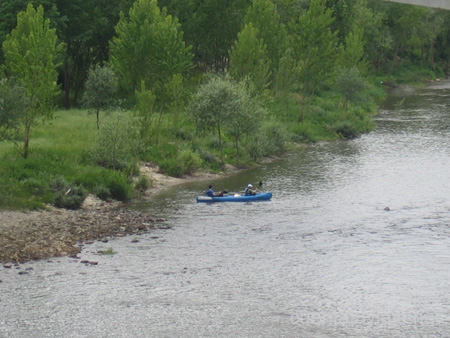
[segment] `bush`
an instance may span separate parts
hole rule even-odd
[[[119,201],[126,201],[130,199],[132,195],[132,189],[130,184],[127,178],[123,173],[116,171],[109,171],[105,181],[106,188],[108,189],[112,198]]]
[[[140,176],[138,180],[135,182],[134,189],[139,192],[142,193],[143,193],[151,186],[151,182],[150,181],[147,177],[143,176]]]
[[[173,177],[182,177],[184,173],[182,164],[176,158],[172,158],[160,162],[159,165],[160,170],[166,174]]]
[[[78,209],[81,207],[87,195],[86,191],[82,187],[78,185],[71,185],[64,180],[64,178],[56,178],[52,183],[52,187],[56,192],[54,201],[54,205],[59,208],[74,209],[72,210]]]
[[[251,138],[250,139],[247,145],[246,150],[248,154],[253,161],[256,161],[266,155],[265,150],[265,142],[262,136],[258,135]]]
[[[95,187],[93,191],[94,195],[100,199],[104,201],[111,199],[111,194],[110,190],[106,187],[102,185],[98,185],[100,186]]]
[[[118,170],[129,168],[133,168],[136,158],[142,147],[141,142],[138,136],[138,131],[134,125],[131,118],[124,114],[116,113],[115,115],[107,119],[99,132],[98,141],[91,154],[93,161],[98,164],[106,168]]]
[[[22,183],[24,187],[31,195],[40,196],[44,196],[48,190],[48,181],[46,182],[42,180],[35,178],[29,178],[23,181],[22,182]]]
[[[208,151],[201,148],[200,147],[197,151],[202,161],[210,168],[215,170],[219,170],[221,167],[221,163],[219,158],[214,154]]]
[[[191,174],[201,166],[202,162],[200,156],[196,153],[189,150],[183,150],[178,156],[178,160],[181,162],[184,174]]]
[[[277,154],[285,152],[286,148],[286,142],[288,138],[286,130],[280,123],[270,122],[263,127],[263,132],[267,154]]]
[[[351,139],[356,137],[360,134],[359,133],[356,127],[352,124],[346,121],[342,121],[344,122],[339,123],[335,126],[337,134],[346,139]]]
[[[159,164],[160,169],[165,173],[170,176],[176,177],[180,177],[191,174],[201,166],[202,160],[198,154],[189,150],[184,150],[175,158],[168,159],[161,162]]]

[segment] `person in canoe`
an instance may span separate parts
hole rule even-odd
[[[209,185],[208,190],[205,191],[206,196],[211,197],[223,197],[223,192],[215,192],[213,189],[213,185]]]
[[[249,195],[255,195],[257,193],[257,189],[254,189],[252,184],[248,184],[244,192],[244,195],[248,196]]]

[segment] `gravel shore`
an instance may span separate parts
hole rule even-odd
[[[108,203],[89,195],[84,202],[82,208],[78,210],[72,210],[60,209],[49,206],[47,210],[26,212],[0,211],[0,262],[21,262],[59,256],[74,256],[80,252],[85,242],[100,239],[110,236],[122,236],[147,232],[155,228],[167,228],[163,219],[159,219],[152,215],[134,211],[128,209],[120,203],[114,202]],[[140,172],[151,180],[152,186],[146,193],[144,198],[149,199],[155,194],[164,188],[194,180],[204,180],[220,177],[216,175],[200,173],[184,179],[172,178],[159,173],[156,167],[149,165],[143,165]]]

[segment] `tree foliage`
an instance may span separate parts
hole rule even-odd
[[[117,79],[112,69],[107,66],[95,65],[89,69],[88,75],[85,87],[85,91],[83,97],[83,105],[89,109],[93,109],[96,115],[97,129],[100,129],[100,122],[99,115],[101,109],[105,109],[114,106],[115,96],[118,86]]]
[[[24,90],[22,88],[12,81],[7,79],[0,80],[0,141],[5,140],[13,140],[17,138],[26,106],[26,98]]]
[[[248,80],[255,93],[260,94],[268,87],[271,73],[271,67],[270,60],[267,55],[266,47],[261,39],[258,39],[258,33],[251,23],[244,26],[243,30],[238,34],[238,38],[230,53],[230,75],[237,81],[241,81]]]
[[[278,69],[279,61],[282,55],[285,45],[287,37],[287,32],[284,24],[282,24],[280,16],[273,2],[269,0],[254,0],[252,4],[247,11],[245,18],[245,24],[252,24],[256,30],[257,38],[261,39],[265,46],[267,55],[271,62],[272,75],[271,79],[272,83]]]
[[[6,38],[3,44],[3,50],[5,58],[4,68],[6,75],[15,79],[18,85],[24,89],[28,103],[25,111],[24,122],[24,158],[28,157],[31,127],[41,118],[48,119],[52,118],[55,97],[59,91],[57,83],[57,70],[58,58],[62,46],[57,43],[56,29],[50,29],[50,20],[44,18],[44,11],[42,5],[36,9],[29,3],[26,11],[19,13],[16,27]]]
[[[334,21],[331,10],[325,8],[325,0],[311,0],[309,9],[302,15],[291,25],[292,47],[295,57],[299,65],[299,83],[302,94],[307,97],[315,94],[316,90],[326,87],[334,73],[336,60],[338,53],[338,45],[337,32],[331,31],[331,26]]]
[[[254,117],[257,112],[251,104],[251,99],[244,87],[227,78],[221,76],[213,75],[207,82],[200,86],[194,96],[189,110],[199,131],[215,131],[218,135],[222,166],[225,165],[223,147],[223,134],[226,129],[235,140],[236,150],[238,152],[238,143],[241,136],[256,126],[257,121]]]
[[[122,15],[116,27],[117,36],[112,39],[110,46],[111,51],[110,58],[111,65],[119,78],[121,86],[124,91],[134,93],[144,79],[147,87],[156,93],[157,98],[163,95],[164,83],[170,80],[174,74],[185,74],[192,68],[190,47],[186,47],[178,20],[167,14],[165,9],[160,10],[156,0],[137,0],[130,10],[128,16]]]
[[[156,97],[152,90],[146,88],[145,82],[143,79],[141,83],[140,89],[135,91],[136,103],[134,110],[137,118],[139,122],[140,130],[140,135],[144,142],[148,144],[150,138],[152,118],[154,113],[154,108]]]

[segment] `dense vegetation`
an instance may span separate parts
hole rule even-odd
[[[283,153],[294,143],[355,137],[373,127],[371,118],[384,94],[380,83],[418,82],[443,76],[450,69],[450,14],[445,11],[373,0],[210,0],[108,0],[11,0],[0,3],[0,157],[0,208],[38,208],[52,202],[61,207],[76,208],[89,191],[104,199],[127,200],[151,184],[139,176],[138,164],[145,161],[156,164],[169,175],[182,176],[202,168],[211,171],[223,170],[227,163],[243,167],[251,165],[265,156]]]

